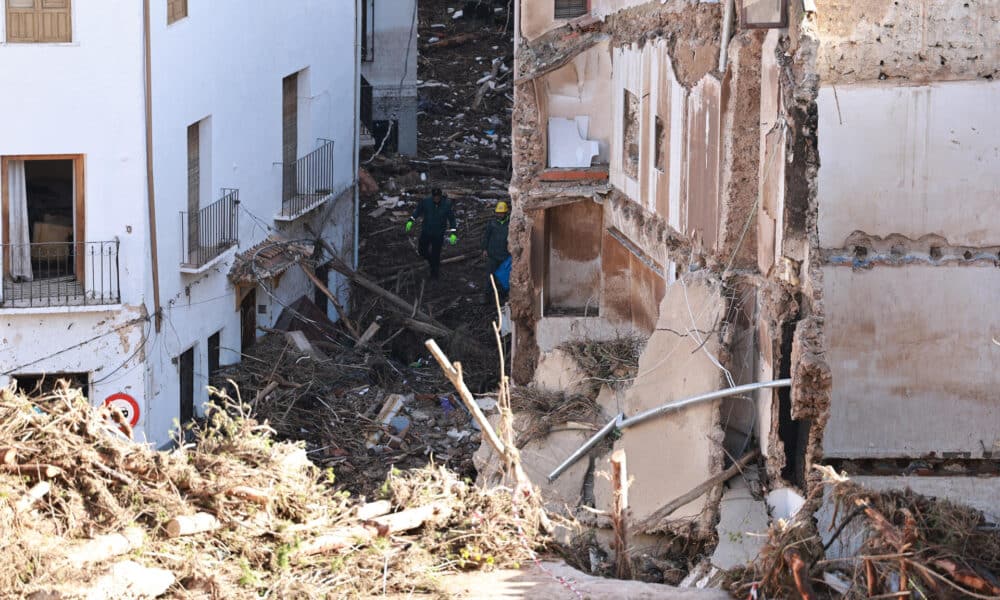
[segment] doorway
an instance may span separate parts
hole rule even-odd
[[[251,289],[244,297],[240,305],[241,339],[241,351],[245,353],[255,343],[257,326],[256,317],[256,289]]]
[[[188,423],[194,419],[194,348],[192,347],[186,351],[180,356],[179,363],[180,389],[179,399],[180,417],[180,421],[182,425]]]

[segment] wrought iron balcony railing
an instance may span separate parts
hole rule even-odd
[[[0,284],[0,308],[27,308],[118,304],[121,300],[119,280],[119,241],[93,242],[52,242],[21,244],[1,243],[4,276]]]
[[[333,141],[326,140],[318,149],[290,164],[282,163],[282,203],[281,216],[288,218],[297,216],[319,204],[333,192],[335,155]]]
[[[181,266],[185,268],[199,268],[210,262],[229,248],[238,244],[239,228],[239,189],[224,189],[220,199],[194,213],[181,212],[181,241],[182,255]]]

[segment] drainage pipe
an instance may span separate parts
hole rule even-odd
[[[615,428],[624,429],[693,405],[709,401],[767,388],[791,387],[792,379],[783,379],[742,385],[704,394],[665,404],[648,410],[626,419],[620,414],[610,421],[596,433],[579,449],[572,454],[548,475],[548,480],[552,482]]]

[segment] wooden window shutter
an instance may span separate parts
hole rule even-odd
[[[187,0],[167,0],[167,21],[168,25],[173,23],[188,16],[188,4]]]
[[[562,19],[575,18],[587,14],[589,10],[588,4],[588,0],[554,0],[555,4],[555,13],[554,15],[556,19]]]
[[[200,121],[188,126],[187,133],[187,138],[188,208],[188,247],[190,253],[198,249],[199,235],[199,211],[201,207],[200,152]]]
[[[296,181],[296,166],[298,142],[298,73],[284,77],[282,84],[282,144],[283,182],[283,199],[289,198],[295,193]]]
[[[72,42],[71,11],[71,0],[6,0],[7,41],[11,43],[52,42]]]

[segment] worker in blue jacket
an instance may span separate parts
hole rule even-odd
[[[407,234],[411,231],[416,220],[423,217],[423,221],[418,246],[418,253],[428,262],[430,273],[430,278],[437,279],[439,275],[439,270],[441,251],[446,234],[449,242],[453,246],[457,244],[456,221],[451,202],[445,197],[440,188],[434,188],[430,197],[423,199],[418,205],[407,222],[405,228]]]
[[[511,256],[508,247],[509,220],[510,212],[509,204],[502,200],[495,205],[495,219],[487,222],[481,243],[482,256],[486,259],[487,278],[484,299],[484,304],[492,304],[494,300],[493,287],[489,279],[494,277],[498,268]],[[502,302],[506,296],[506,291],[503,287],[498,285],[498,291]]]

